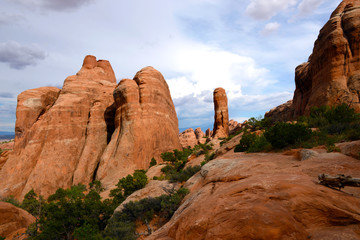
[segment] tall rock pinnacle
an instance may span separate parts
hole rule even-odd
[[[215,112],[214,123],[213,133],[212,137],[217,138],[225,138],[229,136],[229,125],[228,102],[226,93],[224,89],[222,88],[216,88],[214,91],[213,95],[214,103],[214,108]]]

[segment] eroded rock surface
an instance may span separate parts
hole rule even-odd
[[[184,131],[179,135],[179,139],[181,144],[183,148],[191,147],[192,148],[196,145],[198,144],[198,140],[194,131],[192,128],[191,128]]]
[[[324,153],[320,151],[318,156],[299,162],[295,156],[276,153],[262,153],[250,154],[229,152],[218,159],[211,161],[202,167],[201,171],[188,180],[185,186],[191,191],[169,222],[146,239],[193,239],[323,239],[360,239],[360,204],[358,200],[360,189],[347,187],[342,191],[335,190],[318,184],[317,176],[321,173],[338,174],[340,169],[343,174],[355,177],[359,176],[360,163],[357,159],[351,158],[339,153]]]
[[[135,75],[134,79],[122,79],[114,91],[114,97],[116,105],[115,126],[115,130],[110,142],[106,148],[100,162],[96,178],[102,182],[106,189],[113,188],[120,178],[133,173],[135,169],[147,169],[153,156],[159,162],[161,159],[160,154],[175,149],[181,149],[178,134],[178,120],[167,83],[160,72],[151,67],[146,67],[141,70]]]
[[[212,136],[215,138],[225,138],[229,136],[229,124],[228,103],[226,93],[224,89],[222,88],[216,88],[213,93],[214,105],[215,114],[214,119],[214,126]]]
[[[343,0],[332,14],[329,20],[320,31],[319,35],[314,45],[313,52],[309,58],[308,62],[302,64],[297,67],[295,71],[295,81],[296,87],[291,108],[285,106],[280,113],[272,111],[268,116],[272,115],[275,119],[279,119],[292,120],[302,115],[309,114],[312,107],[316,106],[327,105],[332,106],[344,103],[355,109],[359,114],[360,110],[360,61],[360,0]]]
[[[59,187],[68,188],[74,184],[82,183],[87,184],[93,180],[100,157],[108,142],[108,135],[112,133],[113,118],[111,111],[107,111],[113,103],[113,91],[116,85],[116,81],[114,73],[109,62],[104,60],[97,61],[94,56],[86,56],[81,69],[76,75],[68,77],[65,81],[62,89],[55,102],[58,90],[54,88],[42,88],[23,93],[19,98],[17,128],[25,130],[17,132],[15,151],[11,154],[0,172],[0,197],[12,195],[22,200],[23,196],[31,189],[46,197],[55,192]],[[26,123],[28,116],[31,123]]]
[[[4,202],[0,202],[0,236],[4,237],[8,237],[12,235],[20,230],[24,230],[25,229],[31,224],[35,222],[35,217],[34,217],[30,214],[24,210],[17,207],[9,203]]]

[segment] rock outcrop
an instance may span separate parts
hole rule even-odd
[[[343,192],[317,184],[317,174],[324,173],[336,175],[340,169],[343,174],[357,177],[360,170],[360,163],[357,159],[351,158],[339,153],[327,153],[320,150],[318,156],[299,162],[295,156],[276,153],[259,153],[255,154],[233,153],[229,152],[220,159],[213,160],[202,167],[201,171],[188,180],[184,187],[189,189],[190,193],[168,223],[151,235],[148,239],[166,240],[171,239],[308,239],[359,239],[360,213],[360,204],[358,200],[360,193],[358,188],[345,188]]]
[[[214,105],[215,114],[214,119],[214,125],[212,137],[217,138],[225,138],[229,136],[229,127],[228,122],[229,124],[228,103],[226,93],[224,89],[222,88],[216,88],[213,93]]]
[[[280,121],[285,122],[290,120],[294,118],[294,111],[293,104],[293,100],[289,100],[289,101],[285,103],[273,108],[265,114],[265,117],[269,118],[273,121],[278,122]]]
[[[309,114],[312,107],[316,106],[327,105],[332,106],[344,103],[355,109],[359,114],[360,110],[360,49],[359,45],[360,39],[360,0],[343,0],[332,14],[329,20],[320,31],[318,38],[314,45],[313,52],[309,58],[308,62],[301,64],[296,68],[295,77],[296,88],[294,93],[292,109],[287,108],[283,109],[288,113],[280,113],[272,114],[272,116],[281,115],[280,119],[284,117],[289,118],[287,120],[292,120],[302,115]],[[292,112],[291,117],[287,114]]]
[[[113,123],[113,113],[110,109],[113,103],[113,91],[116,85],[115,75],[109,62],[104,60],[96,61],[95,56],[86,56],[81,69],[76,75],[68,77],[65,81],[62,89],[59,94],[57,88],[42,88],[22,93],[19,98],[16,145],[14,150],[0,171],[0,196],[6,196],[13,195],[20,200],[31,189],[46,197],[55,192],[58,187],[67,188],[74,184],[82,183],[86,184],[92,181],[98,164],[103,151],[106,147]],[[29,117],[30,123],[27,123]]]
[[[195,131],[191,128],[184,131],[180,134],[179,135],[179,139],[181,144],[183,148],[191,147],[192,148],[196,145],[200,144],[204,144],[206,141],[205,135],[202,131],[201,128],[196,128]]]
[[[296,68],[296,74],[295,78],[296,88],[293,99],[294,103],[295,117],[305,114],[308,114],[312,106],[327,105],[335,105],[345,103],[356,109],[360,113],[360,105],[359,101],[360,93],[360,49],[359,45],[360,39],[360,1],[356,0],[344,0],[332,14],[330,19],[321,30],[318,38],[315,43],[312,55],[310,57],[308,62],[301,65]]]
[[[0,236],[4,237],[8,237],[12,235],[20,230],[24,230],[25,229],[31,224],[35,222],[35,217],[34,217],[29,213],[24,210],[17,207],[9,203],[4,202],[0,202]]]
[[[191,147],[192,148],[196,145],[198,144],[198,140],[194,131],[191,127],[190,129],[187,129],[180,134],[179,137],[180,142],[183,148]]]
[[[17,145],[21,142],[21,138],[25,136],[27,130],[28,130],[32,127],[34,123],[38,121],[44,113],[48,111],[50,107],[52,107],[59,95],[60,89],[53,87],[42,87],[40,88],[27,90],[19,94],[17,98],[16,120],[15,129],[15,141]],[[20,146],[21,148],[25,146]]]
[[[115,129],[110,142],[106,148],[100,162],[96,177],[96,179],[100,180],[107,189],[114,187],[120,178],[133,173],[135,169],[147,169],[153,156],[159,163],[161,153],[175,149],[181,149],[178,134],[178,120],[167,83],[161,73],[151,67],[146,67],[139,71],[135,76],[133,80],[129,79],[122,79],[114,91],[114,97],[116,105],[115,125]]]

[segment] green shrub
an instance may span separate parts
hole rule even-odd
[[[259,136],[256,136],[254,141],[252,145],[247,149],[247,152],[256,152],[269,151],[271,149],[271,145],[266,139],[264,135],[263,134]]]
[[[145,170],[135,170],[133,175],[129,175],[119,180],[117,184],[115,185],[118,187],[110,191],[110,196],[114,198],[113,199],[116,204],[120,204],[125,198],[137,190],[144,188],[148,181]]]
[[[170,182],[184,182],[186,181],[199,171],[200,171],[201,167],[202,166],[193,166],[195,167],[190,166],[185,169],[181,170],[180,172],[174,173],[170,175]]]
[[[0,240],[5,240],[5,237],[0,236]]]
[[[153,166],[157,165],[157,162],[154,157],[153,159],[152,157],[149,168],[153,167]]]
[[[153,218],[155,214],[165,219],[169,220],[180,205],[180,204],[184,197],[188,194],[189,190],[182,188],[178,190],[169,195],[162,195],[158,197],[141,199],[140,201],[132,201],[124,205],[122,212],[116,212],[113,216],[108,225],[104,233],[104,237],[110,237],[116,239],[137,239],[136,226],[135,222],[140,221],[145,224],[150,222]]]
[[[312,133],[311,129],[308,128],[302,124],[295,124],[285,123],[279,122],[265,132],[264,135],[267,141],[271,143],[272,147],[277,149],[281,149],[288,146],[305,141],[309,139],[310,139]]]
[[[247,133],[246,131],[242,137],[239,144],[235,146],[234,152],[243,152],[247,151],[250,147],[250,146],[254,144],[256,138],[256,134],[254,133]]]

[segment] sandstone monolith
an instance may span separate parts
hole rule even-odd
[[[214,105],[215,114],[214,119],[214,124],[213,133],[212,137],[217,138],[225,138],[229,136],[229,124],[228,126],[229,121],[228,106],[228,102],[225,90],[222,88],[216,88],[213,93]]]

